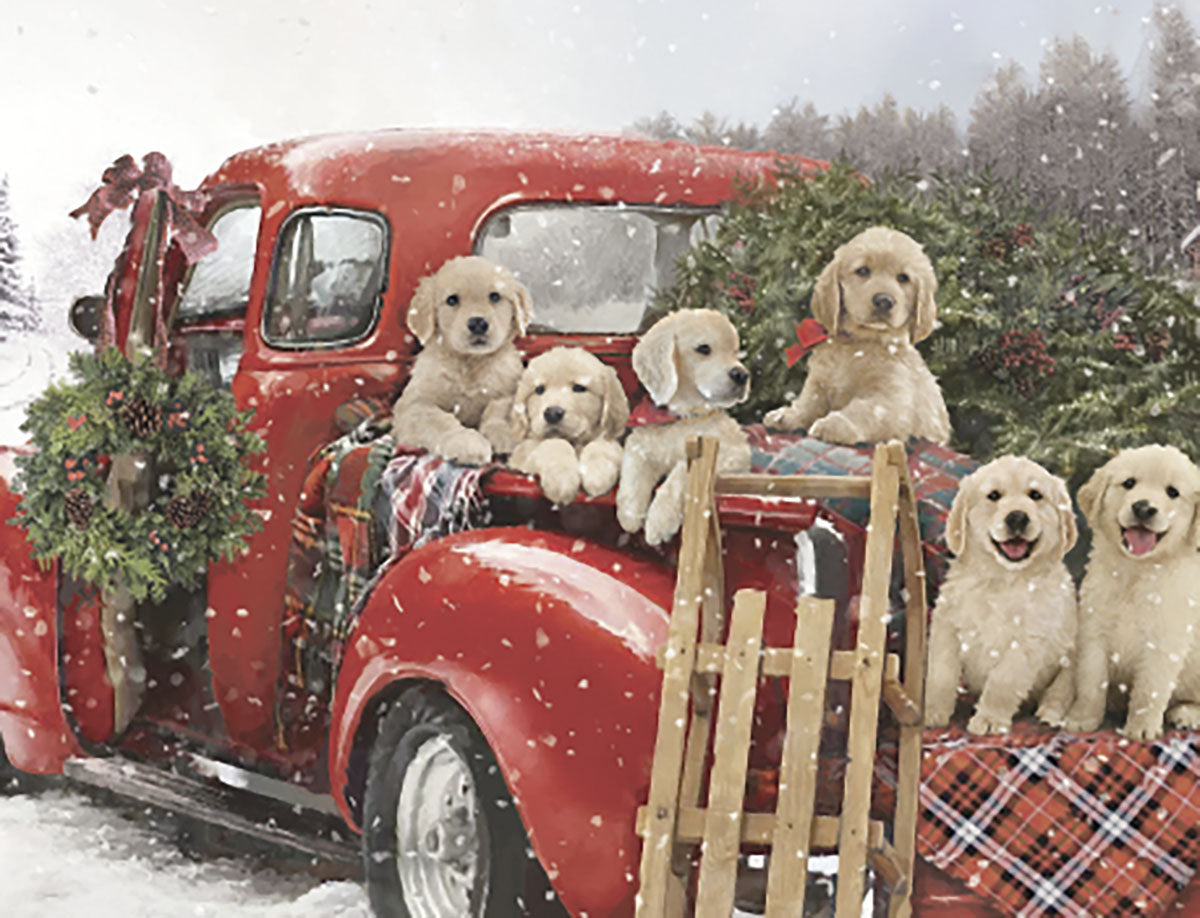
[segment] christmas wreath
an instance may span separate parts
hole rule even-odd
[[[12,521],[24,528],[38,560],[57,559],[67,574],[103,586],[122,583],[138,601],[148,596],[161,601],[170,585],[196,586],[211,560],[232,558],[246,550],[246,538],[263,525],[247,502],[265,494],[263,474],[251,467],[251,458],[265,449],[262,439],[248,428],[251,412],[238,411],[230,393],[217,389],[198,373],[171,378],[150,359],[131,361],[110,347],[97,354],[72,354],[71,369],[78,382],[54,384],[29,406],[23,426],[37,451],[16,458],[22,512]],[[132,509],[114,496],[120,485],[111,467],[118,462],[141,475],[142,507]]]

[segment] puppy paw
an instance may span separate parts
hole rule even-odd
[[[853,444],[862,442],[864,438],[854,425],[846,419],[844,415],[834,412],[814,422],[809,430],[809,435],[817,439],[830,443]]]
[[[661,506],[652,507],[645,520],[645,539],[649,545],[659,545],[671,539],[679,530],[682,524],[683,513],[681,508],[677,513],[673,509]]]
[[[1200,704],[1194,703],[1179,703],[1170,708],[1167,712],[1166,717],[1167,722],[1173,726],[1181,729],[1190,730],[1200,729]]]
[[[583,448],[580,456],[579,465],[582,487],[589,496],[596,497],[607,493],[615,487],[619,478],[621,459],[621,447],[614,443],[595,442]]]
[[[790,431],[796,428],[792,414],[789,406],[784,406],[767,412],[763,419],[764,426],[773,429],[786,431]]]
[[[580,477],[578,469],[574,467],[557,467],[550,469],[544,469],[541,473],[539,480],[544,493],[554,504],[564,504],[572,502],[578,494],[580,483]]]
[[[617,519],[619,524],[625,532],[636,533],[643,527],[646,517],[646,511],[627,504],[622,504],[618,499],[617,508]]]
[[[469,429],[465,429],[449,435],[443,444],[440,452],[443,457],[461,464],[472,465],[484,465],[492,459],[492,447],[487,438],[477,431]]]
[[[1053,727],[1063,727],[1067,718],[1067,712],[1065,708],[1055,703],[1044,701],[1039,707],[1036,712],[1037,719],[1046,724]]]
[[[1077,703],[1075,703],[1062,721],[1062,729],[1066,731],[1083,733],[1096,731],[1103,720],[1103,707],[1097,712]]]
[[[977,710],[970,720],[967,725],[967,731],[972,734],[979,735],[986,735],[1005,734],[1011,731],[1011,718]]]
[[[1162,717],[1142,714],[1130,714],[1124,725],[1118,732],[1128,739],[1140,741],[1157,739],[1162,735],[1163,729]]]

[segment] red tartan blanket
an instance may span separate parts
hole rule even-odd
[[[1173,733],[1156,742],[1131,742],[1111,732],[1081,735],[1050,732],[1023,724],[1006,737],[970,737],[955,729],[927,731],[920,798],[918,852],[936,867],[961,880],[1006,913],[1027,918],[1039,916],[1138,916],[1164,914],[1194,875],[1200,855],[1200,735]]]

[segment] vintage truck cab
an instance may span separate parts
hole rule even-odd
[[[678,260],[707,237],[740,183],[771,182],[776,156],[623,138],[394,131],[293,140],[233,155],[189,199],[219,246],[191,265],[165,230],[170,204],[162,194],[143,194],[108,290],[116,346],[160,338],[172,370],[199,370],[254,412],[254,427],[265,439],[267,496],[254,505],[263,525],[239,559],[211,565],[201,588],[138,607],[138,626],[148,674],[147,692],[130,727],[115,735],[96,590],[32,561],[21,529],[0,527],[0,737],[11,765],[28,772],[115,775],[105,761],[137,767],[141,786],[166,794],[229,767],[261,778],[265,794],[296,787],[306,811],[336,813],[362,841],[372,902],[381,915],[504,915],[546,900],[578,917],[633,914],[640,848],[634,813],[647,798],[661,678],[654,656],[665,637],[675,578],[675,545],[654,549],[616,525],[612,494],[553,507],[532,479],[498,467],[481,479],[489,519],[465,531],[412,545],[358,591],[352,626],[324,651],[328,680],[306,679],[288,597],[295,570],[294,532],[322,449],[347,433],[338,410],[355,401],[389,405],[401,391],[418,348],[404,317],[417,281],[453,256],[476,252],[510,267],[533,294],[535,322],[517,344],[528,358],[562,343],[585,347],[616,368],[633,401],[640,396],[629,358],[638,333],[654,321],[654,290],[670,285]],[[722,497],[728,592],[748,586],[767,592],[765,642],[787,646],[793,633],[795,597],[803,589],[836,599],[843,645],[858,584],[862,534],[819,526],[813,503]],[[777,763],[780,699],[758,706],[751,770]],[[14,444],[0,449],[0,520],[15,515]],[[378,856],[385,837],[411,858]]]

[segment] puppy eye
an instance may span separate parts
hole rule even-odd
[[[1000,500],[1002,494],[997,490],[993,490],[987,494],[987,499],[994,502]]]
[[[706,356],[710,355],[712,351],[711,346],[707,344],[703,344],[696,346],[695,351],[699,354]]]
[[[453,307],[459,305],[460,300],[458,294],[450,294],[446,299],[446,304]]]
[[[535,394],[539,395],[544,394],[546,388],[545,385],[538,385],[535,389]]]
[[[579,393],[587,391],[587,387],[583,384],[575,383],[572,387],[573,391]]]
[[[1173,499],[1179,497],[1180,492],[1173,486],[1169,486],[1166,488],[1166,492],[1169,498]]]
[[[489,293],[488,299],[491,303],[495,304],[501,302],[501,295],[497,292],[493,291]]]
[[[856,269],[855,272],[858,276],[865,278],[869,277],[871,273],[870,267],[865,265]]]
[[[1033,489],[1028,492],[1028,496],[1035,501],[1039,501],[1043,499],[1043,495],[1038,489]]]
[[[901,272],[897,276],[897,280],[902,284],[908,283],[910,280],[910,276],[906,273]]]
[[[1135,487],[1136,483],[1136,478],[1130,477],[1125,480],[1122,484],[1126,490],[1131,490]]]

